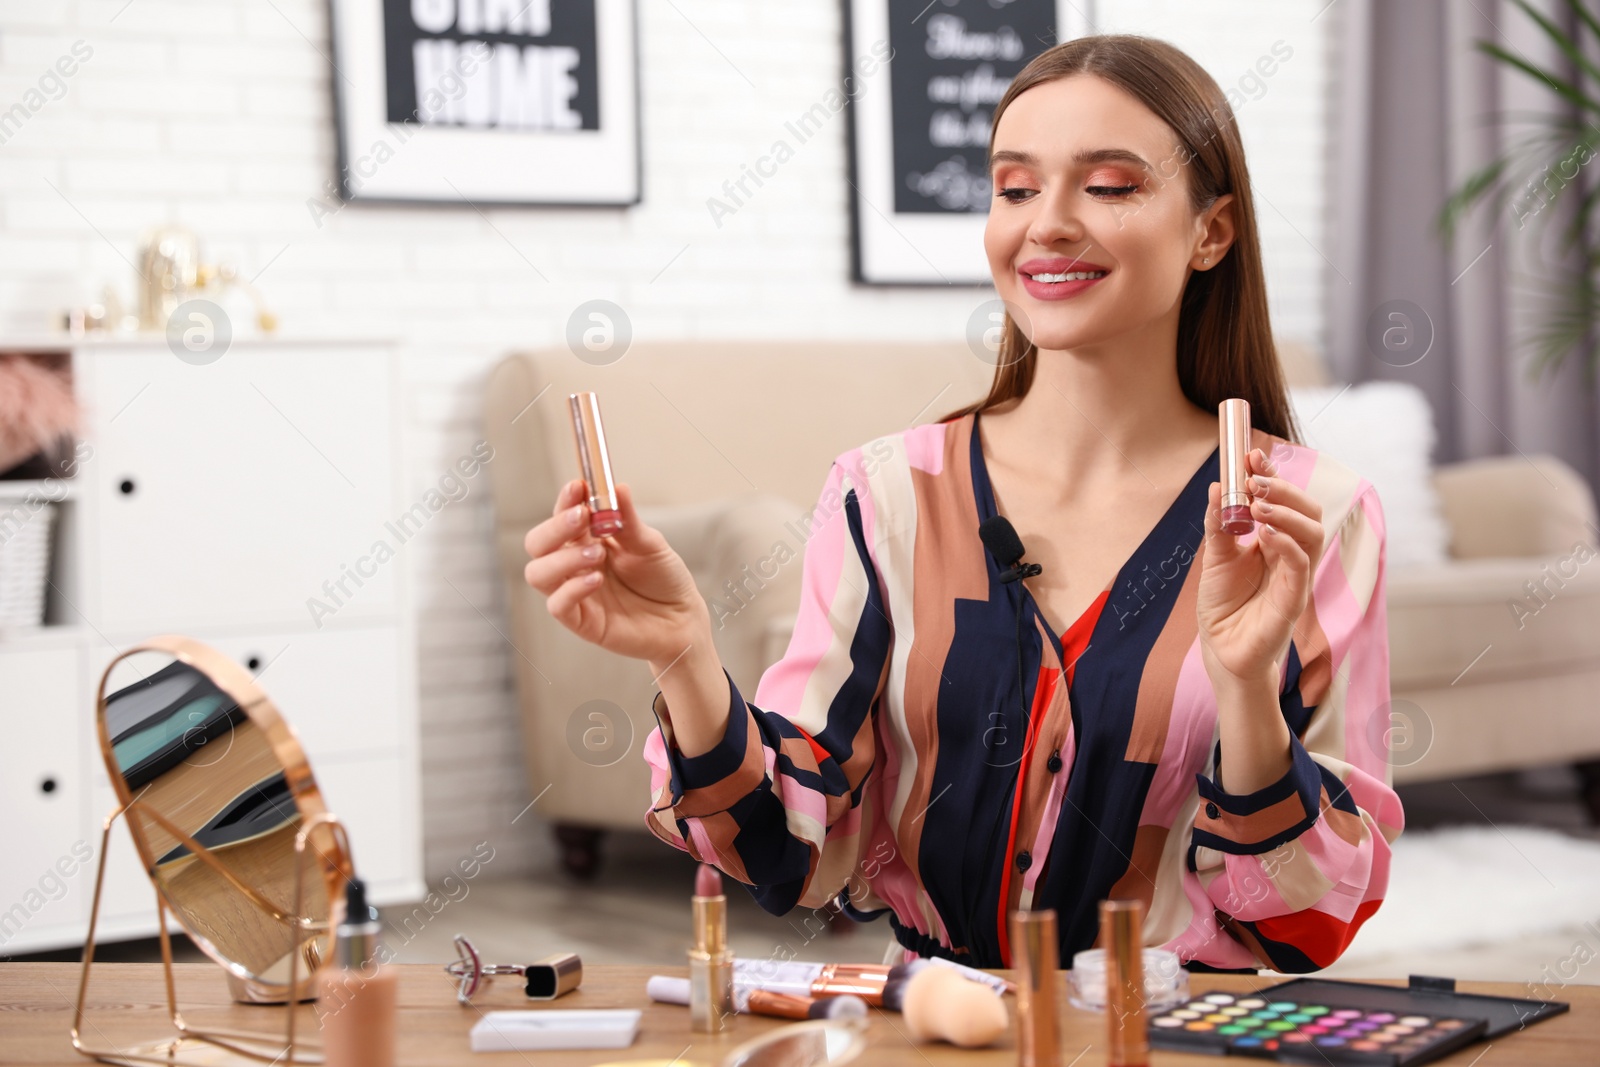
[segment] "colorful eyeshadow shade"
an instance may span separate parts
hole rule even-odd
[[[1152,1048],[1182,1051],[1305,1060],[1310,1049],[1327,1051],[1314,1059],[1319,1063],[1375,1067],[1407,1067],[1434,1059],[1466,1044],[1485,1030],[1483,1021],[1461,1018],[1435,1019],[1430,1016],[1325,1005],[1212,993],[1183,1007],[1171,1009],[1151,1017],[1150,1034]]]

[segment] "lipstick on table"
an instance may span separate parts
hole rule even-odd
[[[1011,943],[1014,947],[1015,980],[1017,985],[1017,1043],[1019,1067],[1059,1067],[1061,1062],[1057,991],[1058,981],[1058,948],[1057,917],[1053,908],[1034,911],[1015,911],[1011,918]]]
[[[1221,509],[1221,530],[1239,536],[1253,531],[1255,523],[1250,511],[1251,498],[1248,487],[1247,455],[1250,449],[1250,410],[1248,401],[1240,398],[1222,400],[1219,406]]]
[[[726,897],[722,894],[720,872],[706,864],[701,864],[697,870],[692,906],[695,946],[688,951],[690,978],[689,1002],[692,1031],[702,1033],[721,1033],[728,1028],[734,1011],[733,990],[733,954],[727,943],[726,916]]]
[[[1143,902],[1138,900],[1103,900],[1100,905],[1100,939],[1105,946],[1106,974],[1106,1012],[1108,1023],[1108,1067],[1147,1067],[1149,1060],[1148,1030],[1144,1005],[1144,987],[1142,963],[1142,930]]]
[[[580,470],[588,491],[588,503],[591,510],[590,531],[597,538],[617,533],[623,526],[596,392],[578,392],[569,394],[569,411],[574,432]]]

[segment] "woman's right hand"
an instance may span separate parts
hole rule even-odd
[[[531,559],[525,568],[525,581],[547,596],[547,609],[556,620],[583,639],[615,653],[664,665],[676,659],[688,645],[710,632],[709,610],[682,558],[672,549],[661,532],[643,522],[634,507],[629,486],[619,482],[616,487],[623,525],[617,534],[596,539],[589,531],[590,513],[584,481],[575,479],[562,486],[551,517],[528,531],[524,545]],[[593,559],[583,552],[598,549]]]

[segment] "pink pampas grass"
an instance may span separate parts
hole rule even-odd
[[[54,445],[65,435],[78,432],[79,410],[69,382],[65,375],[23,355],[0,353],[0,472],[8,470],[37,453]]]

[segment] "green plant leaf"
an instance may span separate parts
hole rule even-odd
[[[1537,67],[1491,42],[1480,40],[1477,44],[1479,50],[1545,84],[1559,95],[1579,108],[1600,113],[1600,103],[1590,98],[1570,82],[1549,71]]]
[[[1585,71],[1593,78],[1600,80],[1600,69],[1585,56],[1572,37],[1534,8],[1525,0],[1513,0],[1514,4],[1533,20],[1551,41],[1576,65]]]

